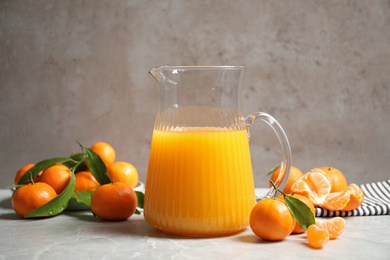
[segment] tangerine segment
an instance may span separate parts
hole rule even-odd
[[[362,203],[364,199],[364,193],[362,189],[357,186],[357,185],[352,183],[350,186],[352,185],[351,189],[354,191],[350,194],[350,200],[347,204],[342,210],[343,211],[350,211],[355,209],[359,207]]]
[[[318,206],[322,204],[327,196],[330,194],[331,188],[331,182],[327,174],[322,170],[318,168],[315,168],[309,172],[305,174],[294,183],[291,188],[293,192],[307,197],[313,202],[314,206]]]
[[[339,210],[342,211],[346,211],[353,210],[360,206],[363,201],[364,197],[364,194],[361,188],[359,188],[356,184],[352,183],[347,188],[340,192],[334,192],[329,194],[324,201],[322,205],[323,208],[329,210],[335,211]]]
[[[321,228],[316,225],[312,224],[307,230],[307,239],[309,243],[310,246],[317,249],[321,248],[328,243],[329,239],[329,234],[328,230],[324,229]]]
[[[327,220],[318,220],[316,221],[316,225],[320,228],[328,230],[329,234],[329,237],[331,240],[334,239],[341,234],[345,230],[346,224],[345,220],[343,218],[339,217],[335,217]]]

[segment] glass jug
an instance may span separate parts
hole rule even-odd
[[[245,117],[241,111],[241,89],[245,68],[241,66],[162,66],[151,70],[150,74],[159,82],[159,109],[155,123],[151,146],[145,190],[144,213],[145,220],[152,226],[164,232],[183,235],[221,235],[237,232],[248,226],[250,213],[256,202],[249,144],[249,128],[256,119],[260,119],[272,127],[279,140],[282,152],[280,177],[276,181],[277,186],[286,181],[291,163],[291,154],[289,142],[282,128],[274,118],[266,113],[256,112]],[[272,187],[264,196],[268,196],[274,192]]]

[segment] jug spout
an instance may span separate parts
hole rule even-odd
[[[167,66],[159,66],[161,67],[156,67],[150,70],[149,73],[151,75],[159,82],[161,80],[162,72]]]

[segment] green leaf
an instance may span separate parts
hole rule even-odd
[[[97,154],[92,150],[90,148],[84,147],[86,151],[85,152],[87,157],[86,157],[89,170],[98,182],[102,185],[106,184],[111,183],[111,180],[107,173],[107,169],[105,164],[98,154]]]
[[[142,208],[143,210],[144,206],[144,193],[143,193],[139,191],[135,191],[135,192],[137,196],[138,202],[137,206],[138,208]]]
[[[284,199],[287,206],[297,223],[300,227],[306,230],[310,225],[315,224],[315,218],[312,212],[308,206],[303,202],[298,199],[291,196],[285,195],[284,194]]]
[[[63,164],[69,168],[75,167],[77,165],[74,172],[76,173],[82,171],[87,171],[88,169],[85,161],[86,155],[85,153],[75,153],[77,154],[72,154],[70,158],[73,160],[63,163]]]
[[[143,209],[144,207],[144,193],[143,193],[139,191],[135,191],[135,192],[137,196],[137,200],[138,202],[136,211],[133,213],[139,215],[142,213],[138,210],[138,208]]]
[[[276,166],[270,170],[271,171],[266,174],[268,175],[272,175],[279,167],[280,169],[280,165]]]
[[[43,217],[53,216],[57,215],[66,209],[68,205],[69,201],[72,197],[74,193],[76,182],[75,176],[73,170],[72,173],[71,179],[68,185],[64,191],[55,198],[47,203],[24,216],[24,218]]]
[[[74,193],[73,198],[75,198],[78,203],[81,203],[91,208],[91,201],[92,193],[90,193],[86,191],[82,191]]]
[[[24,174],[19,181],[18,185],[19,184],[24,184],[30,181],[30,175],[32,179],[33,178],[39,174],[40,172],[53,165],[57,163],[64,163],[72,160],[71,158],[61,157],[57,157],[55,158],[47,159],[39,162]]]
[[[85,154],[83,153],[75,153],[77,154],[72,153],[72,155],[70,157],[73,161],[64,162],[63,164],[69,168],[71,168],[77,165],[80,161],[85,160]]]

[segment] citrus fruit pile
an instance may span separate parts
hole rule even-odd
[[[135,167],[127,162],[115,162],[115,151],[112,146],[104,142],[96,142],[90,149],[80,144],[83,152],[67,157],[60,157],[52,158],[33,164],[28,164],[22,167],[16,174],[14,182],[15,186],[10,187],[16,189],[11,200],[12,206],[16,213],[25,218],[55,216],[67,208],[70,199],[75,198],[77,202],[85,204],[92,210],[93,214],[105,220],[121,220],[129,218],[133,213],[140,214],[137,208],[143,208],[143,193],[133,190],[138,184],[138,173]]]
[[[250,216],[250,226],[253,232],[262,239],[274,241],[275,240],[283,240],[292,233],[302,233],[307,232],[307,240],[309,245],[314,248],[322,248],[330,240],[334,239],[344,231],[346,225],[344,219],[340,217],[336,217],[325,220],[315,220],[315,207],[321,207],[328,210],[337,211],[348,211],[353,210],[359,207],[363,201],[364,197],[363,190],[353,183],[348,185],[345,177],[341,171],[331,167],[325,167],[315,168],[305,174],[295,167],[291,166],[290,174],[286,186],[283,191],[279,190],[275,185],[273,181],[277,179],[280,173],[280,167],[274,168],[271,173],[270,187],[274,186],[277,192],[273,198],[264,199],[258,202],[253,209]],[[279,197],[275,197],[278,192],[283,193]]]
[[[328,210],[335,211],[350,211],[359,207],[364,199],[364,194],[361,188],[360,188],[354,183],[348,184],[343,173],[337,169],[332,167],[323,167],[315,168],[305,174],[295,167],[291,166],[290,172],[286,186],[283,191],[286,194],[299,194],[305,196],[313,203],[315,207],[321,207]],[[280,167],[279,167],[272,172],[271,181],[276,180],[280,173],[279,171]]]
[[[292,192],[308,197],[312,201],[315,206],[318,206],[328,210],[337,211],[349,211],[358,208],[362,203],[364,199],[364,194],[361,188],[359,188],[354,182],[348,185],[345,177],[341,171],[331,167],[313,168],[311,171],[305,174],[295,181],[291,187]]]

